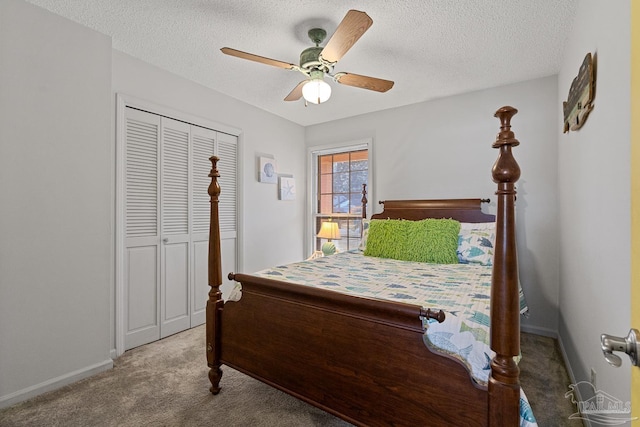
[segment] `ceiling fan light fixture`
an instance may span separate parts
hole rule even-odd
[[[384,93],[393,87],[395,82],[346,72],[333,73],[334,67],[338,61],[342,58],[371,26],[374,21],[364,12],[356,10],[349,10],[324,47],[319,47],[326,36],[326,31],[321,28],[313,28],[308,31],[309,37],[316,46],[305,49],[301,52],[299,65],[252,54],[227,47],[221,49],[222,53],[244,59],[287,70],[297,71],[305,75],[305,80],[299,82],[289,94],[285,97],[284,101],[297,101],[304,97],[306,107],[307,103],[319,104],[327,101],[331,95],[331,87],[323,80],[325,76],[331,77],[333,81],[340,84]]]
[[[302,93],[305,100],[309,102],[314,104],[318,104],[322,103],[326,101],[330,98],[331,94],[331,86],[327,83],[321,78],[314,78],[305,83],[302,89]]]

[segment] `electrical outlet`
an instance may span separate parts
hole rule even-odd
[[[594,368],[591,368],[590,381],[594,388],[596,387],[596,372]]]

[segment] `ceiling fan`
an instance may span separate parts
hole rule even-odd
[[[288,101],[295,101],[303,97],[309,102],[319,104],[329,99],[331,92],[331,86],[324,81],[324,77],[329,77],[338,83],[379,92],[386,92],[394,86],[393,81],[344,72],[333,73],[334,66],[366,31],[372,25],[373,21],[365,12],[350,10],[343,19],[332,36],[324,47],[319,46],[326,37],[326,30],[319,28],[309,30],[308,35],[316,46],[305,49],[300,55],[300,65],[289,63],[252,54],[227,47],[220,49],[225,54],[285,69],[298,71],[308,77],[299,83],[283,100]]]

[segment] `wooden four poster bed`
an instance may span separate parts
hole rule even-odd
[[[209,246],[209,296],[206,319],[206,350],[212,394],[219,393],[223,364],[273,386],[356,425],[518,426],[520,397],[519,369],[514,359],[520,352],[520,306],[515,231],[515,184],[521,173],[511,149],[519,144],[510,128],[510,120],[517,110],[507,106],[494,113],[502,124],[493,147],[500,151],[492,170],[493,179],[497,184],[497,206],[494,254],[490,291],[490,346],[495,354],[490,363],[490,376],[485,387],[471,380],[469,370],[458,361],[428,349],[423,340],[425,316],[439,318],[441,313],[406,303],[354,296],[247,274],[229,274],[230,278],[242,284],[242,295],[239,301],[224,301],[220,289],[222,281],[218,204],[220,189],[218,184],[217,157],[212,157],[211,186],[211,222]],[[371,217],[398,219],[449,218],[471,223],[492,221],[494,217],[481,212],[479,199],[432,201],[389,201],[384,203],[384,212]]]

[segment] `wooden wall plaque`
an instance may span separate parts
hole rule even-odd
[[[593,107],[593,100],[595,92],[595,84],[594,61],[591,53],[587,53],[580,68],[578,75],[573,80],[569,92],[567,101],[563,102],[564,122],[564,128],[563,133],[570,131],[576,131],[582,127]]]

